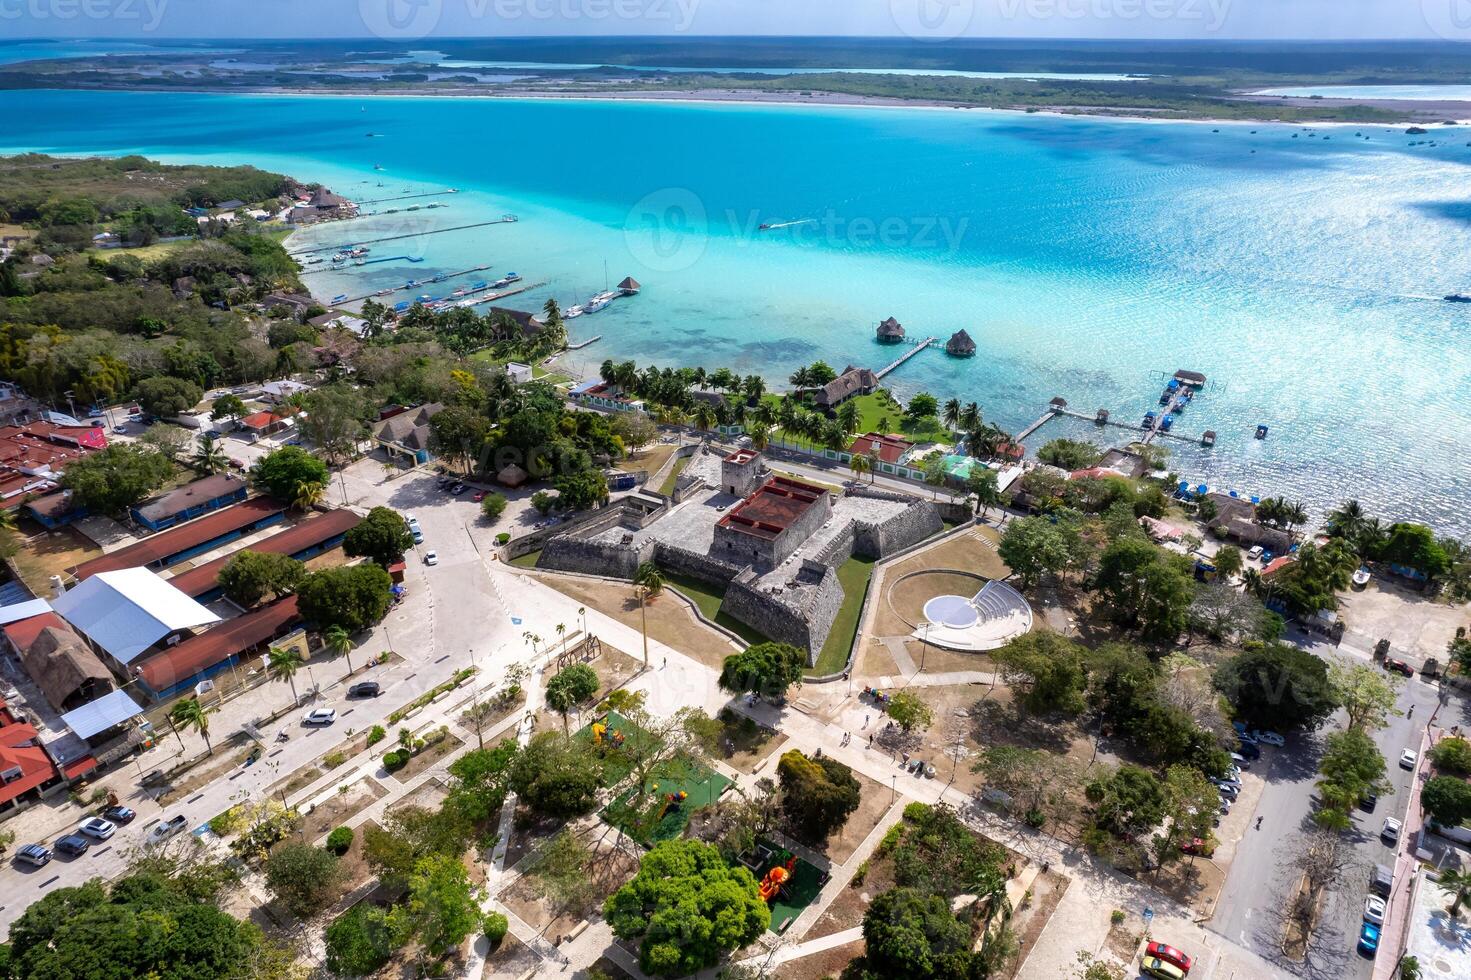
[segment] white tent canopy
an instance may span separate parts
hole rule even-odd
[[[117,690],[63,715],[61,721],[79,737],[85,739],[126,721],[143,713],[142,709],[124,690]]]
[[[56,598],[52,604],[57,613],[123,664],[129,663],[170,633],[220,622],[218,616],[147,568],[131,568],[98,573]]]

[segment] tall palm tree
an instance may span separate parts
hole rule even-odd
[[[717,413],[714,407],[710,402],[701,400],[693,412],[693,418],[696,428],[703,432],[707,432],[714,428],[718,423]]]
[[[640,604],[641,628],[643,639],[643,651],[644,667],[648,668],[648,651],[646,613],[646,605],[647,601],[661,594],[664,588],[664,580],[657,566],[652,562],[643,562],[638,567],[633,578]]]
[[[1287,526],[1289,535],[1296,526],[1304,524],[1307,519],[1307,512],[1303,504],[1299,500],[1285,503],[1281,515]]]
[[[1471,892],[1471,870],[1446,869],[1439,872],[1438,877],[1441,888],[1454,894],[1453,904],[1448,911],[1451,918],[1455,919],[1458,915],[1462,904]]]
[[[333,653],[345,656],[348,668],[349,674],[353,671],[350,659],[350,653],[352,646],[351,637],[347,630],[340,625],[333,625],[324,632],[323,638],[326,645]]]
[[[292,506],[301,511],[309,509],[321,500],[325,494],[326,488],[324,483],[317,481],[305,481],[297,485],[296,491]]]
[[[958,427],[961,413],[961,404],[957,398],[951,398],[944,405],[942,412],[942,420],[947,427],[953,430]]]
[[[193,454],[191,461],[200,469],[210,474],[217,474],[225,471],[228,465],[228,460],[224,451],[218,444],[217,437],[212,433],[206,433],[201,439],[198,450]]]
[[[300,652],[294,648],[273,647],[268,650],[268,658],[269,670],[277,676],[288,680],[293,696],[293,705],[300,703],[294,683],[294,675],[300,669],[304,662]]]
[[[170,709],[169,716],[178,727],[184,728],[195,727],[205,739],[209,755],[213,754],[212,744],[209,737],[209,726],[208,715],[216,711],[214,707],[206,707],[196,697],[179,701]]]
[[[868,456],[862,453],[854,453],[849,464],[850,469],[855,476],[861,480],[862,475],[871,472],[871,462]]]
[[[983,421],[981,410],[976,402],[969,402],[961,410],[958,417],[958,424],[961,429],[968,432],[979,428]]]
[[[747,427],[747,434],[751,441],[753,448],[759,451],[765,450],[769,444],[770,438],[770,427],[757,421]]]
[[[1363,529],[1367,516],[1359,501],[1354,498],[1346,501],[1327,515],[1325,527],[1330,536],[1346,539],[1352,543],[1356,543]]]
[[[823,420],[820,432],[820,438],[823,448],[833,451],[841,451],[848,443],[848,432],[839,420]]]
[[[766,383],[759,375],[753,374],[746,377],[741,385],[749,405],[758,405],[766,391]]]
[[[562,653],[565,654],[565,638],[566,628],[565,624],[558,623],[555,628],[557,634],[560,641],[562,641]]]

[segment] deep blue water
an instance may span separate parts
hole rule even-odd
[[[1154,405],[1163,376],[1183,367],[1207,373],[1211,386],[1177,427],[1220,433],[1213,452],[1171,441],[1177,469],[1196,482],[1302,497],[1319,506],[1356,494],[1388,517],[1413,516],[1464,533],[1471,496],[1468,307],[1442,302],[1441,295],[1471,286],[1471,147],[1455,128],[1436,129],[1434,147],[1395,128],[1169,124],[962,111],[469,99],[379,99],[68,92],[0,92],[9,149],[150,154],[167,159],[254,163],[327,184],[358,199],[458,186],[441,210],[372,218],[309,232],[302,245],[411,233],[409,241],[375,246],[374,256],[422,255],[424,263],[388,262],[307,278],[321,295],[357,294],[483,263],[550,286],[517,299],[529,309],[551,295],[570,304],[629,274],[642,281],[644,294],[573,322],[574,335],[604,337],[573,360],[589,371],[608,356],[761,372],[776,382],[810,359],[879,366],[893,353],[874,344],[873,325],[894,314],[915,338],[967,329],[980,348],[969,361],[926,351],[891,378],[902,395],[921,389],[980,402],[988,418],[1019,430],[1057,394],[1085,412],[1103,406],[1130,420]],[[420,234],[509,212],[521,222],[441,235]],[[1080,423],[1050,425],[1041,433],[1123,437]],[[1258,422],[1272,426],[1265,442],[1250,437]],[[804,222],[761,233],[760,223]]]

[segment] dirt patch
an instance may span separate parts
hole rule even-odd
[[[393,774],[401,782],[407,782],[417,775],[426,771],[462,747],[464,743],[453,734],[447,734],[436,743],[429,745],[413,756],[403,768]]]
[[[924,606],[930,600],[943,595],[968,597],[975,595],[985,584],[985,580],[972,574],[935,567],[885,579],[891,583],[884,598],[889,611],[899,617],[900,623],[895,633],[909,632],[925,621]]]
[[[290,796],[314,782],[323,775],[322,771],[314,766],[310,766],[306,768],[298,770],[290,776],[272,785],[267,791],[267,795],[276,795],[283,794]]]
[[[513,816],[512,830],[508,841],[504,867],[514,870],[521,860],[558,832],[564,824],[563,820],[540,815],[525,806],[518,805]]]
[[[481,974],[482,980],[487,980],[519,977],[537,965],[539,961],[536,955],[517,938],[508,933],[496,949],[487,957]]]
[[[598,676],[599,690],[595,698],[591,699],[583,711],[573,713],[567,720],[569,730],[576,730],[582,726],[594,705],[613,691],[624,686],[642,670],[642,661],[603,642],[600,655],[588,660],[582,660],[573,655],[559,660],[543,675],[548,682],[562,668],[580,663],[592,668]],[[545,707],[538,712],[536,720],[537,730],[545,730],[548,726],[560,728],[563,724],[563,716]]]
[[[422,784],[414,791],[389,806],[388,811],[393,812],[406,807],[416,807],[428,810],[437,810],[446,798],[448,794],[447,790],[432,778]]]
[[[353,829],[353,839],[350,847],[340,858],[339,863],[342,873],[343,893],[347,894],[372,880],[374,876],[364,854],[364,835],[369,828],[377,829],[377,824],[371,821],[367,821]]]
[[[572,907],[554,907],[548,899],[538,895],[537,881],[534,872],[526,872],[498,897],[502,902],[549,941],[557,943],[597,908],[606,897],[631,878],[638,871],[638,858],[616,845],[617,831],[600,824],[579,833],[594,852],[586,870],[593,887],[593,894],[586,904]]]
[[[671,596],[661,596],[646,605],[648,637],[695,658],[708,667],[720,670],[726,657],[738,649],[731,640],[701,623],[684,603]],[[639,602],[631,585],[539,572],[537,577],[554,589],[587,606],[593,608],[635,630],[641,629]],[[642,650],[635,655],[642,664]]]
[[[738,715],[727,708],[721,710],[718,719],[724,727],[719,740],[719,757],[730,766],[744,773],[752,773],[788,741],[786,735],[761,726],[746,716]]]
[[[104,554],[101,548],[73,528],[62,528],[54,531],[40,531],[31,535],[13,559],[19,577],[37,595],[51,595],[49,577]],[[27,522],[22,524],[22,533],[30,532],[33,526]]]
[[[592,969],[597,971],[615,980],[635,980],[632,976],[610,959],[603,957],[594,962]]]
[[[782,963],[771,975],[779,980],[811,980],[816,977],[827,977],[839,975],[851,960],[862,954],[864,950],[863,940],[856,940],[849,943],[808,956]]]
[[[365,778],[347,787],[345,792],[340,790],[318,804],[304,816],[301,830],[305,839],[317,843],[332,830],[344,824],[353,816],[373,803],[387,795],[387,790],[374,780]]]
[[[253,744],[229,746],[216,745],[213,757],[206,755],[204,761],[197,764],[184,773],[159,795],[158,801],[161,806],[172,804],[214,781],[234,768],[242,767],[254,748]]]
[[[1008,978],[1015,976],[1024,961],[1026,951],[1033,949],[1070,884],[1070,879],[1055,872],[1048,871],[1037,875],[1030,890],[1031,897],[1024,907],[1015,910],[1011,922],[1011,926],[1019,943],[1020,954],[1011,962],[1002,976]]]
[[[867,678],[898,675],[900,671],[896,662],[884,643],[875,636],[859,635],[859,652],[855,660],[855,676]]]
[[[989,527],[976,527],[967,533],[954,536],[935,546],[919,551],[883,569],[884,601],[875,605],[870,632],[876,636],[905,635],[913,629],[893,609],[906,610],[910,594],[922,586],[930,592],[918,601],[915,612],[922,608],[923,600],[942,593],[933,590],[937,584],[945,585],[941,576],[922,576],[900,583],[901,578],[912,572],[954,570],[976,574],[988,579],[1002,579],[1011,572],[993,549],[998,534]],[[983,583],[967,576],[942,577],[955,585],[954,594],[973,595]],[[898,585],[896,601],[890,606],[888,593]]]
[[[1112,926],[1105,941],[1105,948],[1122,962],[1127,963],[1131,962],[1139,951],[1143,937],[1131,929],[1127,922]]]
[[[883,786],[855,770],[853,774],[860,784],[860,800],[858,809],[853,812],[843,826],[823,844],[806,841],[800,834],[793,831],[801,828],[783,828],[785,832],[798,841],[817,850],[829,859],[835,867],[847,861],[877,824],[882,816],[894,802],[894,792],[891,787]]]
[[[675,451],[675,445],[666,443],[655,443],[615,464],[620,471],[629,472],[646,471],[651,478],[661,470]]]
[[[818,938],[860,926],[872,898],[895,886],[893,861],[888,857],[872,856],[868,862],[868,867],[861,882],[857,884],[851,882],[839,891],[810,930],[801,938],[805,941]]]

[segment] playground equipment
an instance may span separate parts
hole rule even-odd
[[[877,704],[883,707],[887,706],[890,700],[890,696],[879,689],[867,686],[863,689],[863,696],[869,697]]]
[[[682,806],[688,798],[688,792],[681,790],[665,794],[661,808],[654,822],[659,823],[672,808],[676,809]],[[653,788],[657,791],[657,783]]]
[[[796,861],[796,857],[790,857],[785,864],[779,864],[771,868],[759,884],[758,889],[761,898],[769,903],[779,895],[786,882],[791,878]]]
[[[625,739],[624,734],[616,729],[609,734],[605,723],[598,722],[590,726],[594,745],[600,746],[604,744],[605,739],[616,748],[621,747]]]

